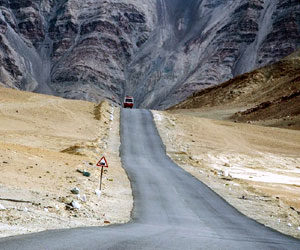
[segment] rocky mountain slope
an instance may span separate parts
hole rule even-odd
[[[201,91],[195,94],[183,102],[171,108],[171,110],[182,109],[206,109],[215,108],[222,109],[226,108],[229,109],[234,107],[239,111],[234,113],[230,118],[236,121],[247,122],[263,122],[262,124],[279,126],[300,129],[300,49],[291,55],[273,64],[239,76],[224,83]]]
[[[134,5],[127,1],[85,1],[71,0],[67,1],[45,0],[11,1],[1,0],[0,4],[1,8],[1,27],[2,31],[1,40],[1,81],[7,86],[15,87],[26,90],[58,95],[63,97],[99,101],[104,97],[109,98],[122,96],[125,83],[124,69],[130,61],[132,56],[146,40],[153,26],[155,15],[151,13],[153,9],[150,1],[140,1]]]
[[[300,47],[300,5],[298,0],[142,0],[29,0],[25,1],[9,0],[0,0],[0,82],[5,86],[66,97],[96,101],[107,98],[120,103],[125,94],[133,95],[139,107],[162,108],[172,106],[196,91],[221,82],[264,65],[277,61]]]

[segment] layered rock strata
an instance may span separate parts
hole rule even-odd
[[[0,0],[0,84],[10,87],[72,98],[96,101],[106,98],[120,104],[125,94],[135,96],[137,106],[162,109],[174,105],[193,93],[209,86],[220,83],[261,66],[275,62],[300,47],[300,5],[298,0],[157,0],[28,0],[24,1],[10,0]]]

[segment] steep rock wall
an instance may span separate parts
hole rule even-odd
[[[128,68],[129,74],[128,80],[129,92],[136,96],[141,107],[165,108],[184,99],[193,93],[206,87],[220,83],[261,66],[272,63],[293,52],[300,46],[300,3],[296,0],[242,0],[238,1],[228,0],[213,1],[209,0],[192,0],[184,1],[175,1],[158,1],[159,7],[165,15],[160,17],[162,21],[155,39],[151,40],[144,46],[144,50],[140,53],[141,57],[131,63]],[[153,49],[153,44],[159,44],[160,48],[155,45]],[[148,83],[143,86],[143,82]]]
[[[5,86],[71,98],[99,101],[105,97],[120,104],[125,94],[134,95],[138,107],[157,108],[162,109],[178,103],[193,93],[206,87],[220,83],[261,66],[274,62],[291,53],[300,46],[300,5],[298,0],[84,0],[0,0],[0,82]]]
[[[0,37],[1,41],[0,58],[1,62],[0,81],[8,86],[26,90],[58,95],[69,98],[98,101],[104,98],[112,99],[119,103],[122,98],[125,82],[124,69],[134,55],[148,38],[154,25],[156,12],[155,4],[150,1],[113,1],[85,1],[71,0],[67,1],[43,0],[12,1],[0,0],[1,12],[0,16],[2,31]]]

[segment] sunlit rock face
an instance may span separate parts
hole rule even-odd
[[[139,107],[156,108],[164,108],[176,104],[194,92],[206,87],[217,84],[255,68],[278,60],[300,47],[300,5],[298,0],[138,0],[28,0],[24,1],[14,0],[0,0],[0,84],[11,87],[32,91],[97,102],[104,98],[108,98],[120,104],[125,94],[134,96]]]

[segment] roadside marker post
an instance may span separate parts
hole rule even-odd
[[[99,190],[101,191],[102,186],[102,182],[103,172],[104,167],[107,168],[108,168],[108,166],[106,158],[103,156],[97,164],[98,167],[101,167],[101,171],[99,183]]]

